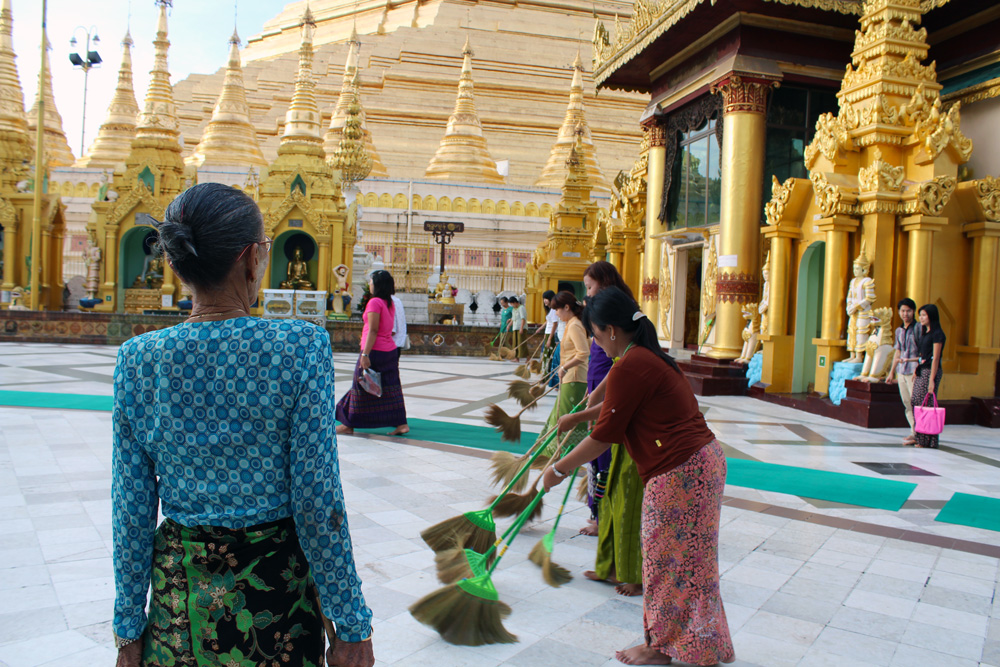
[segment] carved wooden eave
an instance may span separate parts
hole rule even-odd
[[[702,4],[709,1],[714,6],[714,0],[635,0],[632,18],[625,23],[616,18],[613,34],[599,19],[595,22],[593,40],[594,85],[599,87],[612,76]],[[862,15],[862,3],[856,0],[765,0],[777,4],[858,16]],[[950,0],[921,0],[921,11],[924,13],[947,4]]]
[[[146,206],[153,217],[159,220],[163,219],[165,208],[150,191],[143,182],[136,179],[136,184],[125,196],[119,199],[107,213],[105,225],[119,225],[124,218],[142,204]]]
[[[271,234],[293,209],[297,208],[303,213],[303,219],[307,222],[316,230],[318,234],[325,235],[329,233],[329,223],[324,224],[321,216],[312,205],[310,200],[297,189],[288,194],[278,205],[267,210],[264,215],[265,232]]]
[[[1000,97],[1000,76],[960,90],[954,91],[946,95],[942,96],[942,101],[946,103],[959,102],[966,105],[985,100]]]

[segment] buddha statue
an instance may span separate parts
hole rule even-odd
[[[162,287],[163,281],[163,260],[162,255],[156,254],[149,254],[144,258],[143,269],[139,276],[138,275],[131,287],[133,289],[158,289]]]
[[[760,334],[765,335],[769,334],[767,312],[769,308],[769,261],[770,253],[768,252],[765,258],[762,270],[763,285],[762,289],[761,300],[758,307],[758,312],[760,320],[759,329]]]
[[[444,304],[455,304],[454,293],[454,289],[448,281],[448,277],[446,273],[442,273],[439,282],[434,291],[435,300]]]
[[[865,244],[863,240],[861,250],[853,265],[854,278],[850,281],[846,302],[846,310],[848,317],[848,324],[846,345],[849,356],[844,363],[862,363],[872,324],[873,305],[876,299],[875,284],[874,280],[868,276],[870,265],[865,249]]]
[[[308,266],[306,262],[303,258],[302,249],[298,247],[294,249],[292,260],[289,262],[287,272],[287,279],[280,284],[280,289],[305,290],[313,290],[314,286],[308,277]]]

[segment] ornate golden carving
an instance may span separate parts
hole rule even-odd
[[[712,85],[711,90],[712,94],[722,94],[725,113],[744,112],[762,114],[766,113],[767,95],[770,88],[779,85],[777,81],[767,79],[746,77],[738,74],[733,74]]]
[[[670,340],[671,336],[670,315],[672,304],[672,286],[671,273],[669,244],[663,243],[661,246],[661,258],[659,276],[659,292],[658,296],[659,306],[660,333],[663,338]]]
[[[860,170],[859,175],[859,183],[863,192],[896,192],[901,191],[906,169],[902,166],[895,167],[883,160],[881,150],[876,147],[873,152],[874,159],[871,165]]]
[[[950,176],[939,176],[918,185],[915,195],[915,199],[909,202],[906,207],[906,211],[911,214],[921,213],[922,214],[936,216],[940,214],[950,199],[957,186],[957,179]]]
[[[772,198],[765,206],[765,216],[768,225],[776,225],[781,221],[784,211],[786,205],[789,200],[794,183],[795,178],[790,178],[782,183],[772,174]]]
[[[988,221],[1000,221],[1000,178],[997,178],[989,176],[976,181],[976,195],[981,206]]]
[[[856,128],[856,116],[851,113],[842,113],[839,117],[828,112],[820,116],[816,124],[816,132],[812,141],[806,148],[804,152],[805,163],[807,168],[812,169],[818,157],[822,155],[831,162],[835,162],[840,151],[849,151],[855,147],[848,130]],[[845,107],[846,112],[852,107]]]
[[[709,236],[707,240],[708,252],[707,259],[705,263],[702,293],[702,302],[701,307],[703,315],[707,322],[715,313],[716,305],[716,283],[718,275],[718,263],[715,236]]]
[[[125,196],[116,201],[107,213],[106,220],[106,229],[111,225],[117,225],[134,209],[141,203],[147,207],[151,216],[162,221],[165,208],[152,194],[143,181],[136,180],[134,185]]]
[[[887,96],[880,93],[876,97],[872,104],[862,109],[859,115],[859,126],[862,127],[874,124],[895,125],[899,124],[899,109],[891,104]]]
[[[834,215],[841,211],[842,195],[841,189],[837,186],[829,183],[824,173],[820,172],[812,172],[809,179],[813,182],[815,200],[823,215],[827,217]]]

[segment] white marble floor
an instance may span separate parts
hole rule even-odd
[[[901,511],[872,510],[728,485],[720,552],[723,595],[740,665],[765,667],[789,665],[1000,666],[1000,597],[997,593],[999,533],[933,521],[940,507],[957,491],[1000,497],[1000,433],[976,427],[948,427],[938,452],[897,447],[902,430],[867,430],[745,398],[702,399],[707,418],[732,457],[880,477],[858,462],[909,463],[937,476],[891,477],[919,484]],[[488,493],[485,459],[476,452],[437,448],[373,434],[339,439],[344,486],[365,594],[376,618],[374,646],[379,665],[514,666],[613,665],[613,651],[642,640],[641,601],[617,597],[609,586],[585,580],[579,573],[592,565],[596,539],[577,535],[588,514],[575,500],[558,528],[554,559],[574,572],[574,580],[558,590],[547,587],[525,555],[555,520],[551,501],[541,522],[527,528],[502,561],[494,580],[503,599],[514,608],[506,626],[520,638],[519,644],[473,648],[449,646],[407,614],[408,605],[437,586],[432,555],[417,535],[427,525],[482,505]],[[105,412],[0,407],[0,665],[113,665],[110,630],[113,590],[110,550],[110,414]],[[404,357],[402,367],[409,415],[425,419],[478,425],[483,407],[501,398],[514,364],[455,358]],[[0,390],[108,395],[116,350],[102,347],[0,344]],[[337,355],[338,380],[348,381],[353,356]],[[549,403],[529,418],[537,425],[544,419]]]

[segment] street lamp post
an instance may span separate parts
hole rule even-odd
[[[88,29],[78,25],[69,43],[75,50],[77,46],[76,33],[82,30],[86,36],[86,47],[82,54],[74,50],[69,55],[69,59],[74,66],[82,69],[85,78],[82,111],[81,141],[80,156],[84,156],[85,144],[85,129],[88,79],[90,69],[101,64],[102,60],[95,47],[101,42],[94,25]],[[94,50],[90,49],[93,43]]]

